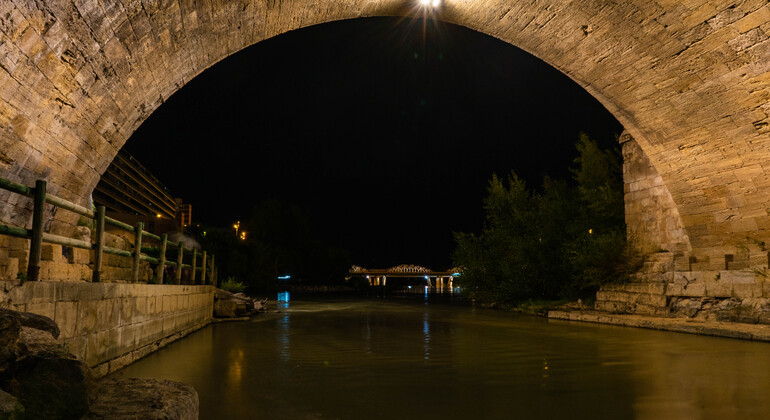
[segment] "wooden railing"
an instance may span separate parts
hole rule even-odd
[[[143,230],[143,222],[138,222],[135,227],[106,216],[105,206],[99,206],[93,211],[53,195],[46,193],[47,181],[37,180],[34,188],[14,183],[0,177],[0,189],[10,191],[33,199],[33,208],[32,229],[21,228],[0,224],[0,235],[30,239],[29,263],[27,271],[27,280],[34,281],[40,280],[40,268],[42,253],[42,246],[44,242],[94,251],[93,266],[93,282],[101,282],[104,253],[133,258],[133,268],[130,282],[139,282],[140,262],[147,261],[157,265],[155,280],[156,284],[164,284],[164,270],[166,266],[176,267],[174,284],[181,284],[182,268],[189,268],[191,272],[191,283],[196,284],[197,272],[201,274],[200,284],[216,284],[216,274],[213,255],[207,255],[206,251],[199,253],[197,249],[185,249],[183,242],[171,242],[165,233],[159,236]],[[95,243],[43,232],[44,212],[46,202],[95,221]],[[134,233],[134,252],[105,246],[105,228],[106,224]],[[143,246],[143,240],[146,236],[159,242],[159,247]],[[175,262],[167,259],[166,255],[170,248],[177,249]],[[185,264],[185,255],[190,256],[189,264]],[[146,254],[157,253],[157,258]]]

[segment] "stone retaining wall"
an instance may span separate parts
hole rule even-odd
[[[4,282],[0,294],[0,307],[39,314],[52,318],[61,328],[60,339],[72,353],[84,360],[100,377],[124,366],[191,332],[208,325],[212,318],[214,286],[63,282],[26,282],[20,285],[16,282]]]
[[[641,271],[635,275],[629,283],[604,285],[597,293],[595,308],[600,311],[618,314],[631,314],[665,316],[675,316],[712,321],[723,321],[756,324],[770,324],[770,281],[766,267],[708,271],[709,270],[688,270],[677,263],[677,255],[673,253],[657,253],[649,257]]]

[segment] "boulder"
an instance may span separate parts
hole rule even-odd
[[[0,367],[5,365],[7,363],[18,358],[19,350],[18,342],[20,337],[22,325],[21,324],[20,317],[11,313],[0,313]]]
[[[88,412],[88,396],[89,374],[88,367],[57,342],[49,332],[26,327],[22,327],[19,343],[20,355],[17,359],[8,363],[4,371],[0,372],[0,387],[18,399],[24,407],[28,418],[78,419]]]
[[[17,420],[25,419],[25,412],[24,408],[15,397],[8,393],[0,390],[0,419],[7,420]]]
[[[93,388],[90,413],[83,418],[89,420],[104,419],[125,420],[129,419],[158,420],[197,420],[199,403],[197,393],[192,386],[174,381],[154,379],[107,379],[99,382]]]
[[[55,339],[59,338],[60,332],[58,325],[51,319],[45,316],[27,312],[21,312],[0,308],[0,315],[9,315],[18,318],[22,326],[49,332],[53,337]]]
[[[255,308],[254,301],[241,293],[235,294],[220,289],[216,289],[214,297],[214,316],[220,318],[228,318],[249,316],[255,313]]]

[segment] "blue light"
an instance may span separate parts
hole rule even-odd
[[[459,276],[462,274],[460,273],[453,273],[452,276],[457,277],[455,276]]]
[[[277,295],[277,301],[280,302],[289,302],[290,300],[290,293],[288,292],[279,292]]]
[[[285,276],[281,276],[277,277],[277,279],[282,280],[287,280],[291,278],[291,276],[289,275],[283,275]]]
[[[423,277],[426,279],[427,281],[429,278],[427,275]]]

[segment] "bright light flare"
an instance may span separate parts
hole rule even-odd
[[[442,0],[419,0],[420,5],[424,7],[428,7],[437,8],[441,6],[442,2]]]

